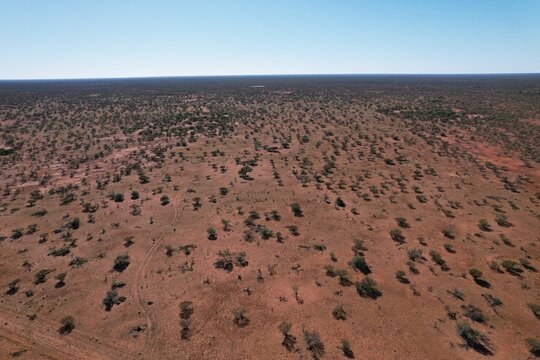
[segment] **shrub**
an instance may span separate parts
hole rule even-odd
[[[490,269],[498,273],[502,273],[502,271],[499,265],[496,261],[491,261],[489,265]]]
[[[227,232],[231,231],[231,226],[230,221],[229,221],[225,219],[221,219],[221,222],[223,226],[223,231]]]
[[[504,234],[500,234],[500,238],[503,242],[506,245],[510,247],[515,247],[515,246],[511,240]]]
[[[246,310],[242,308],[238,308],[232,311],[234,316],[233,321],[237,326],[242,327],[243,327],[249,324],[250,320],[246,317]]]
[[[528,259],[524,258],[520,258],[519,260],[522,266],[526,269],[533,272],[537,272],[538,270],[532,265]]]
[[[22,228],[16,228],[18,229],[13,229],[12,232],[11,238],[15,240],[21,238],[24,234],[24,229]]]
[[[11,281],[10,281],[8,285],[8,289],[6,292],[6,294],[10,295],[14,295],[19,290],[19,286],[18,285],[20,281],[20,279],[15,279]]]
[[[338,196],[336,200],[336,204],[338,207],[342,207],[342,208],[346,206],[345,202],[339,197]]]
[[[114,202],[123,202],[124,200],[124,195],[121,193],[113,193],[112,196],[112,200],[113,198]]]
[[[299,204],[298,203],[294,203],[291,205],[291,209],[294,215],[294,216],[298,217],[302,217],[303,216],[303,212]]]
[[[54,257],[61,256],[65,256],[69,254],[70,252],[70,246],[68,246],[66,245],[59,249],[54,248],[50,249],[49,253],[47,254],[50,256],[56,256]]]
[[[491,227],[486,219],[481,219],[479,222],[478,226],[480,229],[480,230],[488,232],[492,231]]]
[[[362,281],[358,282],[355,283],[356,288],[358,293],[361,297],[373,299],[375,299],[381,296],[383,294],[378,290],[377,285],[377,283],[372,279],[370,277],[366,276]]]
[[[73,230],[79,229],[81,222],[79,218],[77,217],[68,222],[67,227]]]
[[[340,320],[346,320],[346,313],[344,309],[342,304],[338,304],[332,311],[332,314],[335,319]]]
[[[168,196],[167,195],[163,195],[160,199],[160,203],[162,206],[166,206],[167,205],[170,203],[170,200]]]
[[[455,233],[453,229],[449,228],[445,228],[442,230],[443,236],[444,236],[450,239],[454,239],[455,237]]]
[[[533,303],[526,304],[529,308],[538,319],[540,320],[540,305]]]
[[[401,244],[405,243],[406,238],[402,235],[401,230],[397,229],[393,229],[395,230],[391,230],[389,233],[392,239],[393,240],[398,243]]]
[[[536,340],[538,339],[531,338],[527,338],[526,341],[529,347],[529,351],[534,355],[537,357],[540,357],[540,341]]]
[[[482,323],[485,322],[485,318],[481,310],[473,305],[469,304],[470,305],[462,305],[462,309],[464,310],[464,315],[474,321]]]
[[[367,251],[367,249],[364,244],[364,241],[360,239],[354,239],[353,242],[352,250],[355,254],[359,255],[363,255],[363,251]]]
[[[39,270],[35,275],[35,279],[34,283],[37,285],[38,284],[45,283],[46,281],[46,277],[49,273],[53,271],[54,270],[48,269],[41,269],[43,270]]]
[[[269,219],[276,221],[280,221],[281,220],[281,216],[277,210],[273,210],[269,215]]]
[[[518,267],[518,263],[514,261],[510,260],[505,260],[501,262],[501,266],[509,273],[516,276],[520,276],[520,275],[523,271],[522,269]]]
[[[181,332],[180,335],[182,340],[189,340],[192,334],[191,327],[191,321],[188,319],[182,319],[184,318],[180,319]]]
[[[291,235],[295,236],[299,236],[300,234],[298,230],[298,227],[295,225],[291,225],[287,226],[288,227],[286,228],[290,231]]]
[[[341,339],[341,344],[339,348],[341,349],[345,357],[346,356],[348,358],[354,358],[354,353],[351,348],[350,345],[349,341],[345,339]]]
[[[495,297],[490,294],[485,293],[481,296],[488,302],[489,306],[493,308],[499,306],[503,305],[502,301],[498,298]]]
[[[122,303],[126,300],[126,298],[122,296],[118,296],[118,294],[115,290],[111,290],[106,293],[106,297],[104,298],[102,302],[104,306],[106,311],[110,311],[112,309],[113,305],[118,305]]]
[[[74,259],[70,261],[69,265],[72,267],[79,267],[83,265],[83,264],[87,262],[88,261],[84,258],[80,257],[75,257]]]
[[[214,264],[214,265],[217,269],[221,269],[225,270],[229,272],[234,268],[234,264],[232,260],[230,252],[227,250],[223,250],[218,253],[219,258],[218,259]]]
[[[321,340],[320,336],[316,331],[310,332],[306,330],[303,330],[304,340],[307,350],[311,352],[314,359],[317,359],[325,353],[325,346]]]
[[[466,346],[471,348],[484,355],[492,355],[493,353],[488,337],[483,334],[478,330],[471,327],[469,323],[465,322],[461,322],[457,324],[457,332],[460,337],[466,342]]]
[[[41,217],[46,215],[49,212],[46,209],[42,209],[32,213],[31,216],[37,217]]]
[[[296,349],[296,337],[290,333],[291,327],[292,329],[292,323],[282,322],[278,327],[279,331],[283,334],[284,338],[282,342],[282,344],[289,352],[297,350]]]
[[[456,253],[456,251],[453,246],[452,244],[447,243],[446,242],[443,246],[448,253]]]
[[[410,226],[405,218],[401,217],[396,217],[395,220],[398,226],[402,228],[409,228]]]
[[[457,299],[463,301],[465,297],[464,293],[460,290],[455,288],[455,289],[450,290],[447,292]]]
[[[113,270],[118,272],[122,272],[128,267],[130,263],[130,259],[128,255],[126,254],[122,254],[124,255],[118,255],[114,261],[113,268]]]
[[[502,227],[511,227],[512,225],[507,219],[507,217],[503,214],[497,214],[495,220],[498,225]]]
[[[257,231],[261,236],[263,240],[266,240],[274,236],[274,234],[272,230],[263,225],[258,225],[257,227]]]
[[[406,273],[404,271],[400,270],[396,272],[395,276],[397,280],[401,283],[405,284],[409,283],[409,281],[406,276]]]
[[[450,270],[446,263],[442,258],[442,257],[439,253],[435,251],[431,251],[430,254],[430,255],[435,263],[440,266],[441,270],[446,271]]]
[[[476,280],[476,279],[480,279],[483,275],[482,271],[473,268],[469,270],[469,274]]]
[[[358,255],[353,257],[349,264],[352,268],[363,273],[364,275],[368,275],[371,271],[371,270],[363,256],[358,256]]]
[[[71,333],[75,327],[74,318],[70,316],[67,316],[60,320],[61,325],[62,325],[58,331],[62,335]]]
[[[67,273],[65,272],[63,272],[56,275],[55,278],[58,282],[57,283],[55,286],[55,287],[59,288],[64,286],[65,284],[64,280],[67,275]]]
[[[180,308],[180,318],[183,319],[189,319],[194,312],[194,310],[192,306],[192,301],[182,301],[179,306]]]
[[[211,227],[210,227],[207,229],[208,239],[213,241],[216,240],[217,240],[217,232],[215,228]]]
[[[425,259],[423,257],[423,250],[421,249],[416,249],[415,248],[408,250],[407,253],[409,260],[414,262]]]
[[[335,272],[338,277],[339,277],[339,284],[342,286],[349,286],[352,284],[348,277],[348,274],[346,270],[342,269],[340,269]]]
[[[246,253],[244,252],[240,252],[236,254],[235,255],[235,262],[234,260],[235,265],[242,267],[244,267],[248,265],[249,263],[246,258]]]
[[[136,191],[132,191],[131,194],[131,200],[136,200],[140,198],[138,197],[140,197],[138,192]]]
[[[326,276],[333,277],[337,276],[337,274],[335,268],[331,265],[325,265],[324,267]]]

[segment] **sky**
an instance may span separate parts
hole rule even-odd
[[[540,73],[540,0],[227,0],[4,0],[0,0],[0,79],[106,78],[111,77],[282,74],[359,74]]]

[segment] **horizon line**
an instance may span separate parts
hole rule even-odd
[[[153,75],[131,76],[95,77],[69,77],[47,78],[0,78],[0,82],[21,82],[44,81],[60,81],[95,80],[110,80],[163,79],[186,78],[215,78],[238,77],[267,77],[300,76],[504,76],[527,75],[540,75],[540,72],[492,72],[490,73],[284,73],[262,74],[220,74],[202,75],[198,74],[194,75]]]

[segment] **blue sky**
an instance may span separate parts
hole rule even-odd
[[[119,77],[148,76],[344,73],[491,73],[540,72],[540,0],[374,0],[370,1],[320,0],[147,0],[0,0],[0,79]]]

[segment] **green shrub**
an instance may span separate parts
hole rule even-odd
[[[356,288],[358,293],[361,297],[375,299],[381,296],[383,294],[378,290],[377,285],[377,283],[372,279],[370,277],[366,276],[362,281],[358,282],[355,283]]]
[[[294,215],[294,216],[298,217],[302,217],[303,216],[303,212],[299,204],[298,203],[294,203],[291,205],[291,209]]]
[[[403,236],[401,230],[397,229],[393,229],[395,230],[391,230],[389,233],[392,239],[393,240],[398,243],[401,244],[405,243],[406,241],[406,239],[404,235]]]
[[[123,255],[119,255],[115,258],[113,266],[113,270],[118,272],[122,272],[128,267],[130,263],[130,259],[128,255],[126,254],[121,254]]]
[[[315,331],[311,332],[307,331],[308,330],[303,330],[304,340],[307,350],[311,352],[314,359],[317,359],[325,354],[325,347],[320,337],[319,333]]]
[[[332,314],[335,319],[340,320],[346,320],[346,313],[344,309],[342,304],[338,304],[332,311]]]
[[[352,268],[363,273],[365,275],[367,275],[372,272],[366,261],[364,257],[358,255],[353,257],[349,264]]]
[[[465,340],[466,346],[471,348],[484,355],[492,355],[493,353],[488,337],[480,332],[480,331],[471,327],[469,323],[465,322],[461,322],[457,324],[457,332],[460,337]]]
[[[74,318],[70,316],[67,316],[60,320],[61,325],[62,325],[58,331],[62,335],[71,333],[75,327]]]

